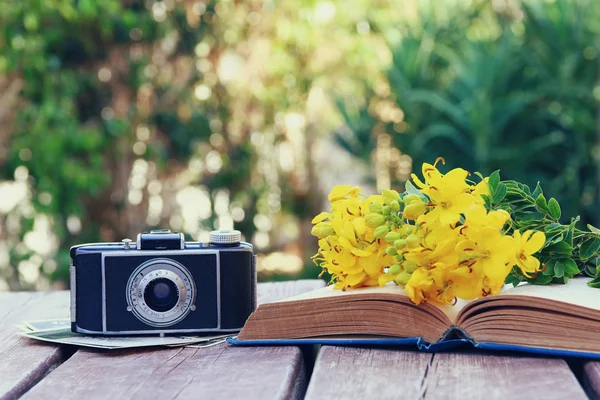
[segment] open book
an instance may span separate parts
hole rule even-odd
[[[468,342],[477,347],[565,355],[582,355],[600,359],[600,290],[587,286],[587,278],[577,278],[564,285],[537,286],[528,284],[506,289],[498,295],[471,301],[459,301],[455,306],[430,304],[413,305],[400,287],[366,288],[341,292],[328,287],[276,302],[263,304],[251,315],[238,337],[230,343],[242,345],[319,343],[324,344],[412,344],[423,350],[435,351]]]

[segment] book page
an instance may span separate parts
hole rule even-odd
[[[499,295],[509,295],[532,296],[576,305],[589,308],[596,310],[600,310],[600,289],[590,287],[586,284],[592,279],[582,277],[572,279],[566,284],[535,285],[529,284],[525,284],[513,287],[504,288]]]
[[[454,305],[445,304],[441,304],[431,303],[437,308],[441,310],[448,318],[452,323],[456,323],[459,314],[462,309],[474,300],[468,300],[458,299]]]
[[[389,285],[382,287],[368,287],[353,289],[349,289],[345,291],[339,290],[334,290],[332,285],[288,298],[276,302],[288,302],[293,301],[335,297],[338,296],[349,296],[361,294],[388,294],[397,295],[404,298],[405,302],[410,302],[403,288],[393,285]],[[438,309],[454,324],[460,311],[472,301],[458,299],[455,305],[443,304],[439,304],[432,302],[426,304]],[[426,307],[423,303],[420,307]]]
[[[333,286],[329,286],[315,290],[295,296],[277,301],[278,302],[284,302],[332,297],[339,296],[350,296],[360,294],[392,294],[405,297],[407,296],[403,289],[397,286],[369,287],[353,289],[349,289],[345,291],[339,290],[334,290]]]

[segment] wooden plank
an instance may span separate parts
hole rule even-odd
[[[120,399],[127,398],[194,399],[198,398],[217,399],[233,399],[237,398],[252,399],[301,399],[305,386],[304,366],[301,351],[296,347],[274,347],[246,348],[221,345],[203,349],[183,348],[160,350],[133,350],[104,352],[81,350],[26,393],[23,399]]]
[[[275,347],[253,348],[237,347],[224,345],[201,349],[190,348],[108,351],[80,350],[25,394],[24,398],[71,399],[158,398],[165,399],[206,398],[289,399],[302,398],[306,389],[307,377],[302,353],[298,347]],[[321,287],[324,281],[315,280],[261,284],[257,285],[259,301],[271,301]]]
[[[593,399],[600,399],[600,362],[589,362],[584,365],[583,371],[583,379],[582,379],[584,387],[589,397]]]
[[[431,397],[468,398],[505,399],[530,399],[534,398],[555,399],[587,399],[585,392],[565,361],[560,359],[520,356],[509,356],[475,353],[442,353],[434,355],[426,377],[425,393],[427,398]]]
[[[16,335],[17,329],[14,325],[25,319],[32,320],[53,317],[69,317],[69,301],[68,292],[42,293],[25,292],[15,293],[2,292],[0,298],[0,399],[8,399],[17,398],[50,372],[54,368],[65,360],[73,351],[67,348],[36,342]]]
[[[332,398],[341,399],[370,398],[386,399],[399,398],[467,398],[505,399],[555,398],[586,399],[586,395],[566,363],[558,359],[504,356],[474,353],[441,353],[433,354],[399,350],[323,347],[318,357],[305,399],[311,400]]]
[[[421,383],[429,365],[432,355],[413,351],[398,351],[378,349],[323,346],[317,358],[305,399],[358,399],[362,398],[375,399],[396,399],[401,398],[414,399],[418,398],[421,392]]]

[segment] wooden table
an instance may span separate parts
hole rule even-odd
[[[21,292],[17,293],[0,293],[0,399],[121,399],[126,398],[155,399],[359,399],[437,398],[478,399],[546,398],[571,399],[600,398],[600,362],[472,352],[430,354],[396,349],[376,349],[324,346],[316,353],[316,347],[236,347],[225,344],[208,348],[163,348],[102,351],[41,343],[18,336],[14,325],[22,320],[68,316],[69,299],[68,292],[37,293]],[[266,302],[322,287],[322,281],[311,280],[259,284],[259,302]]]

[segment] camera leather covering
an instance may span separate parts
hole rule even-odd
[[[200,329],[218,329],[218,320],[217,287],[218,283],[217,268],[217,254],[169,254],[161,253],[160,255],[154,254],[130,256],[113,256],[107,253],[105,261],[106,297],[106,318],[108,331],[148,331]],[[164,328],[155,328],[147,325],[135,317],[132,312],[127,311],[126,289],[128,280],[137,266],[149,260],[154,260],[158,258],[171,259],[185,266],[193,277],[196,287],[196,310],[191,312],[180,322]]]
[[[102,290],[102,278],[100,265],[101,263],[101,253],[93,253],[91,254],[83,254],[78,256],[77,264],[76,305],[76,319],[79,327],[91,331],[102,331],[102,304],[101,300]]]

